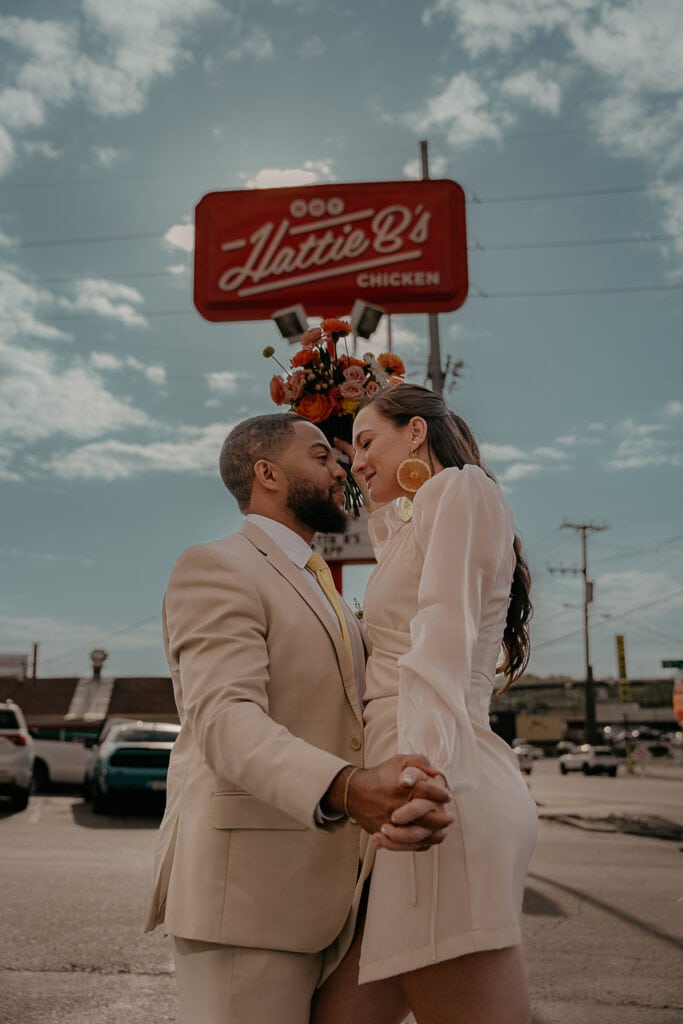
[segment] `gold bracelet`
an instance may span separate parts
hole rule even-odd
[[[350,784],[351,780],[356,772],[360,770],[359,766],[357,766],[352,768],[346,779],[343,802],[343,807],[344,813],[348,820],[352,824],[357,824],[357,820],[350,815],[347,804]]]

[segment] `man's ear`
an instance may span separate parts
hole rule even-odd
[[[278,489],[279,485],[279,476],[278,467],[273,463],[266,459],[259,459],[254,464],[254,472],[255,482],[260,485],[263,489],[270,491],[274,491]]]

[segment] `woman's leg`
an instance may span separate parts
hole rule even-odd
[[[311,1006],[310,1024],[402,1024],[410,1011],[399,977],[358,985],[359,963],[365,914],[366,896],[365,892],[358,917],[354,939],[342,962],[315,993]]]
[[[478,952],[428,966],[402,975],[401,983],[408,1002],[418,1024],[528,1024],[532,1021],[525,967],[520,946]]]

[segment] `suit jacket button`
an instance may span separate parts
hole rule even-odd
[[[362,739],[357,736],[353,736],[350,742],[351,748],[355,751],[360,750],[362,746]]]

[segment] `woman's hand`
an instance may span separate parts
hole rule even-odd
[[[448,806],[423,797],[413,796],[392,813],[390,822],[383,824],[379,832],[374,833],[372,837],[376,847],[394,851],[425,850],[442,842],[455,818]],[[403,774],[402,783],[413,792],[418,783],[429,778],[438,779],[447,790],[447,784],[442,774],[430,766],[423,769],[412,764]]]

